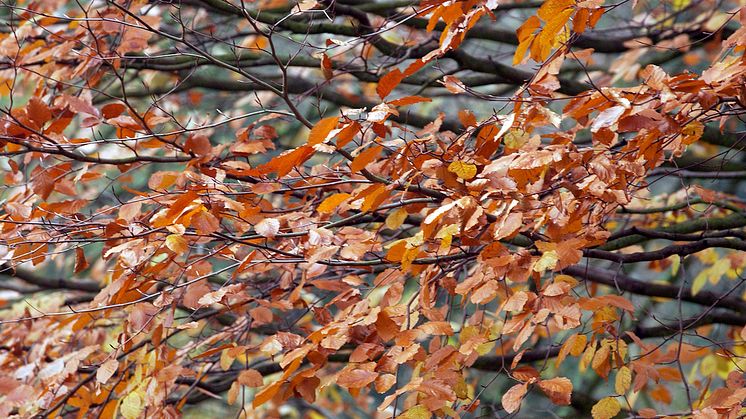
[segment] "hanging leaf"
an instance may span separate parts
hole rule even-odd
[[[374,146],[367,149],[354,158],[350,165],[350,170],[354,173],[360,172],[362,170],[376,158],[381,152],[383,148],[382,146]]]
[[[605,397],[597,402],[592,408],[592,411],[591,411],[593,419],[611,419],[617,415],[621,411],[621,406],[615,397]]]
[[[527,384],[523,383],[524,384],[517,384],[510,388],[502,397],[502,405],[504,410],[508,413],[512,413],[517,411],[520,407],[522,401],[527,391]]]
[[[555,405],[570,405],[571,401],[571,396],[573,388],[572,382],[568,379],[564,377],[555,378],[544,380],[540,380],[537,385],[550,399]]]
[[[337,127],[338,121],[338,117],[328,117],[321,120],[314,125],[309,134],[308,139],[308,145],[312,146],[323,143],[327,141],[330,133]]]

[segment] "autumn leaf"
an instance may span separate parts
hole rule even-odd
[[[364,151],[357,156],[353,160],[350,164],[350,170],[354,173],[359,172],[364,169],[370,163],[380,154],[383,148],[383,147],[378,145],[369,148]]]
[[[542,255],[533,266],[533,270],[536,272],[543,272],[547,270],[553,270],[556,266],[559,260],[559,256],[555,250],[550,250],[543,253]]]
[[[128,394],[121,400],[119,408],[120,413],[124,418],[129,419],[133,419],[139,417],[144,407],[142,397],[136,392],[132,392]]]
[[[308,145],[312,146],[323,143],[328,140],[329,135],[331,131],[335,129],[338,123],[338,117],[328,117],[321,120],[314,125],[309,134],[308,139]]]
[[[426,406],[422,405],[418,405],[409,409],[403,413],[399,417],[406,419],[428,419],[432,417],[432,413],[430,411]]]
[[[171,234],[166,237],[165,243],[168,248],[174,252],[178,254],[185,254],[188,250],[188,244],[186,240],[182,235],[175,234]]]
[[[591,411],[593,419],[610,419],[616,416],[621,410],[621,406],[615,397],[605,397],[600,400],[593,406]]]
[[[390,93],[401,81],[404,77],[404,75],[399,69],[395,69],[385,74],[385,75],[380,78],[377,86],[376,91],[381,99],[385,99]]]
[[[465,180],[469,180],[475,177],[477,173],[477,167],[473,164],[460,161],[455,161],[450,163],[448,167],[449,171],[455,174],[461,179]]]
[[[321,55],[321,68],[325,78],[327,81],[332,79],[333,77],[333,73],[332,64],[330,59],[327,54],[326,55],[325,53]]]
[[[361,369],[349,369],[343,372],[337,377],[336,383],[344,387],[351,388],[361,388],[366,386],[373,382],[378,377],[378,373]]]
[[[87,2],[41,1],[7,2],[0,17],[0,102],[0,302],[3,348],[0,357],[0,417],[178,417],[209,410],[210,399],[221,398],[234,410],[252,397],[251,416],[275,416],[313,405],[308,414],[384,416],[394,411],[404,418],[473,417],[495,404],[494,391],[478,387],[482,377],[499,369],[512,381],[498,394],[500,414],[531,417],[538,410],[522,404],[530,388],[561,414],[580,397],[594,400],[574,415],[662,417],[739,417],[746,395],[742,358],[746,336],[740,276],[746,267],[742,148],[746,109],[745,10],[730,10],[735,4],[679,0],[620,7],[600,1],[556,0],[510,3],[497,1],[342,2],[253,1],[248,9],[194,2],[185,8],[174,2]]]
[[[572,382],[568,379],[564,377],[555,378],[544,380],[540,380],[537,385],[550,399],[555,405],[569,405],[571,402],[571,395],[573,388]]]
[[[400,208],[390,213],[386,218],[385,223],[387,228],[394,230],[400,227],[406,219],[408,214],[406,210]]]
[[[258,234],[265,237],[269,238],[273,238],[279,231],[280,223],[277,219],[273,218],[266,218],[261,221],[255,225],[255,229]]]
[[[389,105],[398,107],[405,106],[418,103],[427,102],[432,102],[431,98],[420,96],[407,96],[398,99],[392,100],[388,102]]]
[[[253,369],[247,369],[249,370],[244,370],[239,373],[237,380],[240,384],[250,387],[259,387],[263,385],[264,381],[262,376],[257,370]]]
[[[502,405],[504,410],[508,413],[512,413],[518,410],[525,395],[527,391],[528,386],[524,383],[525,384],[517,384],[510,388],[502,397]]]
[[[350,198],[350,194],[344,193],[338,193],[327,197],[317,208],[318,213],[331,213],[335,211],[340,204]]]
[[[632,380],[632,375],[631,370],[626,366],[622,366],[617,372],[615,379],[615,389],[616,393],[620,395],[624,395],[630,388]]]
[[[102,364],[99,367],[96,372],[96,380],[98,383],[105,384],[117,371],[119,367],[119,362],[114,358],[110,358]]]
[[[256,394],[252,402],[252,406],[255,408],[262,405],[272,399],[279,390],[282,383],[281,381],[277,381],[267,386]]]

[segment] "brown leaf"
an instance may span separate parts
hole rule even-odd
[[[527,391],[527,384],[523,383],[521,384],[517,384],[510,388],[502,397],[502,405],[504,410],[508,413],[512,413],[518,410],[525,395]]]
[[[341,386],[349,388],[360,388],[365,387],[375,381],[379,374],[375,372],[369,371],[362,369],[353,369],[345,369],[337,378],[336,383]]]
[[[550,399],[555,405],[569,405],[571,401],[571,395],[573,388],[572,382],[568,379],[564,377],[559,377],[550,379],[538,381],[538,386]]]
[[[240,371],[237,381],[242,385],[250,387],[259,387],[263,385],[263,377],[256,369],[252,369]]]

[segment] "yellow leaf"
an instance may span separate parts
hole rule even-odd
[[[185,254],[188,250],[188,245],[186,239],[181,235],[175,234],[171,234],[167,236],[165,243],[167,248],[175,253],[180,254]]]
[[[672,4],[673,8],[673,11],[677,12],[682,10],[688,6],[691,2],[691,0],[673,0]]]
[[[453,161],[448,167],[448,171],[453,173],[457,175],[460,179],[467,180],[471,179],[475,177],[477,172],[477,168],[476,165],[459,161]]]
[[[344,193],[338,193],[327,197],[317,208],[318,213],[330,213],[334,212],[339,205],[350,197],[350,194]]]
[[[556,17],[562,11],[571,7],[575,5],[575,0],[546,0],[537,11],[538,17],[545,21],[549,21]]]
[[[554,250],[549,250],[551,251],[544,252],[539,260],[535,263],[533,267],[533,271],[538,272],[543,272],[547,270],[554,269],[557,264],[559,257],[558,253]]]
[[[681,257],[679,255],[675,255],[672,257],[672,261],[671,274],[674,276],[676,276],[678,272],[680,265],[681,261]]]
[[[143,407],[142,399],[137,392],[131,392],[122,399],[119,410],[121,415],[126,419],[132,419],[140,417]]]
[[[688,136],[701,136],[704,131],[704,125],[699,121],[695,120],[685,125],[682,130],[682,133]]]
[[[402,414],[399,418],[408,419],[431,419],[431,413],[424,405],[418,405],[411,408]]]
[[[235,357],[231,356],[231,351],[228,349],[224,349],[221,354],[220,361],[220,365],[223,370],[223,371],[227,371],[231,366],[233,364]]]
[[[591,343],[593,344],[587,346],[584,351],[580,360],[579,367],[580,371],[582,372],[586,370],[588,366],[592,361],[594,357],[596,351],[596,347],[595,343]]]
[[[529,137],[527,133],[521,129],[510,129],[504,136],[503,142],[508,148],[515,149],[519,149],[527,142]]]
[[[607,397],[602,399],[594,405],[591,412],[593,419],[610,419],[617,415],[620,411],[621,407],[619,403],[615,398],[611,397]]]
[[[556,368],[560,366],[568,354],[572,354],[574,356],[578,356],[583,353],[587,343],[587,337],[583,335],[574,334],[568,338],[562,346],[559,354],[555,361]]]
[[[709,282],[714,285],[718,283],[723,276],[727,274],[730,269],[730,260],[726,258],[721,258],[711,267],[707,270],[708,274]]]
[[[566,9],[552,16],[537,38],[536,43],[540,51],[537,55],[531,54],[535,61],[543,61],[548,57],[552,47],[556,44],[557,38],[561,36],[562,31],[565,25],[574,11],[573,9]],[[532,54],[534,51],[532,46],[532,48]]]
[[[696,295],[704,286],[707,282],[708,278],[708,274],[707,270],[703,270],[696,276],[694,280],[692,285],[691,290],[692,295]]]
[[[407,211],[402,208],[398,208],[398,209],[390,213],[387,217],[385,221],[386,227],[392,230],[398,229],[403,223],[408,215]]]
[[[440,229],[435,237],[442,240],[439,249],[440,253],[446,251],[450,248],[452,241],[452,236],[459,232],[459,226],[456,224],[450,224]]]
[[[632,378],[632,374],[631,370],[627,367],[623,365],[618,371],[615,378],[615,390],[617,394],[622,395],[626,394],[629,389],[631,385]]]
[[[409,269],[413,262],[419,254],[419,248],[407,248],[404,253],[401,260],[401,270],[405,272]]]

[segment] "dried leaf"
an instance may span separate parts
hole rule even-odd
[[[569,405],[571,402],[571,396],[573,388],[572,382],[568,378],[562,377],[539,381],[538,386],[550,399],[555,405]]]
[[[117,371],[119,367],[119,363],[116,358],[112,357],[99,366],[96,372],[96,378],[97,382],[101,384],[105,384]]]
[[[632,371],[626,366],[622,366],[617,372],[615,379],[615,390],[618,395],[624,395],[630,388],[632,380]]]
[[[617,415],[621,411],[621,406],[617,399],[613,397],[605,397],[597,402],[592,408],[591,412],[593,419],[611,419]]]
[[[308,145],[312,146],[323,143],[328,140],[329,134],[336,128],[339,118],[335,116],[325,118],[319,121],[311,130],[308,137]]]
[[[510,388],[502,397],[502,405],[504,410],[508,413],[512,413],[518,410],[525,395],[527,391],[527,384],[523,383],[521,384],[517,384]]]
[[[264,237],[270,238],[274,238],[277,234],[279,232],[280,224],[279,220],[272,218],[266,218],[261,221],[255,225],[255,231],[260,235]]]
[[[325,214],[334,212],[340,204],[350,198],[350,194],[344,193],[338,193],[330,196],[325,199],[322,203],[317,206],[316,210],[320,213]]]
[[[477,167],[473,164],[460,161],[455,161],[450,163],[448,167],[448,171],[453,173],[461,179],[465,180],[469,180],[475,177],[477,173]]]

